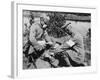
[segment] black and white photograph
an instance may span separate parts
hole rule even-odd
[[[78,67],[82,67],[91,66],[91,13],[76,12],[72,12],[48,11],[41,11],[23,9],[22,12],[22,39],[22,50],[23,48],[21,55],[22,53],[22,64],[23,70],[32,69],[40,69],[59,68]]]

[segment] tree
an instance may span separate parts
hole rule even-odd
[[[49,14],[50,20],[48,24],[48,30],[47,30],[49,34],[53,36],[58,38],[59,37],[65,36],[66,34],[65,33],[61,28],[64,24],[65,23],[65,19],[64,15],[60,13],[54,12],[55,13],[51,13]]]

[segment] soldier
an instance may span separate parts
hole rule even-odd
[[[68,50],[66,51],[68,54],[69,60],[72,66],[84,66],[84,56],[85,54],[84,49],[83,36],[75,29],[71,27],[71,23],[67,28],[69,33],[68,33],[70,37],[69,40],[66,41],[64,45],[65,47],[67,44]]]
[[[64,61],[65,59],[66,63],[59,65],[61,66],[84,66],[84,54],[85,56],[84,49],[83,38],[81,34],[79,32],[75,31],[76,30],[70,27],[71,24],[67,26],[68,30],[67,34],[66,32],[67,35],[63,37],[57,38],[51,37],[52,41],[55,43],[55,47],[56,51],[61,52],[60,55],[60,56],[63,55]],[[58,57],[59,61],[59,64],[62,63],[61,59],[60,58],[62,58],[61,56],[59,59]],[[56,55],[59,56],[59,54]],[[63,50],[65,51],[62,51]]]
[[[48,16],[45,15],[47,14],[43,14],[39,16],[34,18],[34,22],[30,28],[30,32],[29,37],[30,43],[31,45],[29,51],[29,55],[32,55],[33,59],[32,57],[33,61],[33,63],[36,69],[37,68],[45,68],[50,67],[49,63],[45,61],[44,61],[41,59],[40,58],[44,52],[45,50],[46,42],[44,38],[43,37],[45,33],[44,28],[45,28],[48,26],[44,23],[47,23],[45,22],[49,20]],[[34,63],[35,62],[37,63]],[[44,64],[46,65],[43,65]]]

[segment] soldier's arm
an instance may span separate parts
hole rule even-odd
[[[77,56],[82,60],[80,61],[84,61],[84,53],[85,55],[84,50],[83,37],[79,35],[77,35],[77,37],[76,35],[74,39],[73,37],[73,41],[74,41],[76,45],[72,47],[74,48],[72,49],[75,49],[77,52]]]
[[[30,41],[32,44],[33,45],[35,46],[38,45],[37,41],[35,37],[36,35],[36,31],[35,27],[37,26],[33,25],[32,25],[30,29],[30,33],[29,37]]]
[[[34,47],[34,48],[38,50],[41,50],[46,46],[44,45],[39,44],[37,40],[36,39],[36,34],[37,34],[36,30],[37,30],[39,26],[37,25],[33,25],[30,30],[30,34],[29,38],[31,43]]]

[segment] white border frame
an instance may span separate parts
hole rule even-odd
[[[85,67],[72,67],[64,68],[48,69],[43,69],[27,70],[23,70],[22,65],[22,53],[21,55],[22,51],[22,11],[23,9],[30,10],[36,10],[47,11],[68,12],[76,12],[91,13],[91,27],[94,31],[95,32],[96,32],[96,28],[95,30],[96,24],[96,8],[92,8],[80,7],[62,6],[48,5],[39,5],[33,4],[21,3],[13,2],[12,5],[12,17],[13,15],[12,20],[12,57],[11,55],[12,59],[12,72],[11,70],[12,74],[11,74],[13,78],[21,77],[19,78],[28,77],[38,77],[52,75],[52,76],[55,75],[64,75],[72,73],[83,73],[92,72],[96,72],[97,66],[96,54],[94,53],[96,53],[95,49],[96,51],[95,40],[95,36],[93,32],[92,31],[91,45],[95,45],[93,46],[91,46],[91,66]]]

